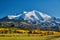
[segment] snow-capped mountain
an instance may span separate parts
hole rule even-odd
[[[4,19],[8,20],[6,19],[13,20],[22,20],[22,19],[27,21],[31,23],[32,22],[38,22],[36,21],[43,22],[49,22],[53,21],[57,23],[60,23],[60,19],[55,17],[50,16],[44,13],[34,10],[29,12],[24,11],[24,12],[18,15],[9,15],[1,19],[6,20]]]
[[[51,16],[48,15],[38,11],[39,11],[33,10],[34,11],[26,12],[24,11],[24,13],[23,14],[19,14],[19,15],[8,15],[8,19],[16,19],[16,18],[21,18],[25,20],[31,20],[31,21],[34,21],[35,20],[35,21],[38,20],[41,21],[42,20],[42,21],[46,21],[51,19]],[[25,16],[23,17],[23,15]],[[43,20],[42,19],[43,19]]]
[[[38,28],[38,29],[49,29],[50,28],[50,29],[53,29],[54,28],[54,29],[57,29],[59,25],[60,26],[60,19],[53,16],[53,17],[41,12],[35,10],[33,10],[34,11],[26,12],[25,10],[24,12],[18,15],[9,15],[1,19],[0,19],[0,23],[6,25],[6,23],[11,23],[20,26],[22,25],[23,27],[25,27],[25,25],[27,25],[26,28],[27,26],[32,26],[32,28]],[[6,22],[6,23],[5,23]],[[5,24],[4,23],[5,23]],[[28,25],[27,25],[28,24]]]

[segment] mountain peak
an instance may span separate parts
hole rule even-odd
[[[32,19],[31,16],[34,16],[37,20],[40,20],[41,18],[44,19],[44,21],[50,20],[51,19],[51,16],[48,15],[38,11],[39,11],[33,10],[34,11],[26,12],[26,14],[25,14],[25,21],[27,19],[28,20],[28,19]],[[38,17],[38,16],[40,16]],[[39,18],[39,17],[41,17]]]
[[[32,21],[36,20],[39,20],[39,22],[42,18],[45,22],[46,21],[51,19],[51,16],[48,15],[38,11],[34,10],[29,12],[24,11],[23,14],[15,15],[8,15],[8,18],[11,19],[19,18],[19,17],[23,18],[25,20],[34,20]],[[23,17],[24,14],[24,18]]]
[[[11,19],[17,20],[15,19],[19,20],[23,20],[21,19],[31,21],[37,21],[38,20],[42,22],[43,21],[47,21],[51,19],[51,16],[48,15],[38,11],[34,10],[29,12],[25,11],[21,14],[15,15],[8,15],[7,18],[8,19],[12,20]]]
[[[25,20],[33,19],[30,17],[33,16],[37,19],[39,18],[35,15],[35,11],[29,11],[31,12],[27,12],[25,15],[24,21]]]

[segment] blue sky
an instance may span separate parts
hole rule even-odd
[[[0,18],[1,18],[8,15],[13,15],[21,13],[24,11],[30,11],[35,10],[40,11],[47,14],[52,16],[59,17],[60,19],[60,0],[0,0]]]

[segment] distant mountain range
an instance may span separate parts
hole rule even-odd
[[[4,16],[1,20],[0,18],[0,26],[4,26],[13,27],[18,27],[24,29],[28,29],[33,30],[31,29],[36,29],[49,30],[58,30],[58,29],[60,25],[60,19],[53,16],[53,17],[41,12],[35,10],[28,12],[24,11],[24,13],[17,15],[9,15],[5,17]]]

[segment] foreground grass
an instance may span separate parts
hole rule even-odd
[[[51,40],[57,38],[59,38],[60,36],[60,35],[47,35],[49,36],[46,35],[42,36],[39,34],[0,34],[0,40]]]

